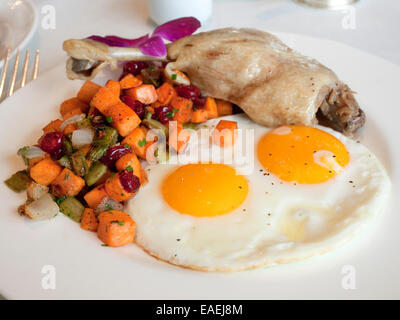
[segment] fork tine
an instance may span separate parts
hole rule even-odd
[[[37,78],[38,70],[39,60],[39,56],[40,52],[38,48],[36,51],[35,61],[34,65],[33,78],[31,79],[35,80]]]
[[[9,61],[10,56],[11,52],[11,48],[10,47],[7,51],[7,53],[6,57],[4,61],[3,67],[3,71],[2,76],[0,82],[0,99],[1,99],[3,92],[6,78]]]
[[[30,53],[29,49],[27,49],[25,57],[24,65],[23,70],[20,86],[20,88],[23,88],[25,85],[27,74],[29,61]]]
[[[20,50],[18,49],[15,60],[14,68],[11,81],[10,84],[8,95],[9,96],[11,96],[13,94],[15,85],[16,79],[19,63],[20,54]]]

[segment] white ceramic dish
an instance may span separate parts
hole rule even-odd
[[[15,53],[17,48],[23,49],[33,36],[37,28],[38,22],[38,14],[31,0],[11,0],[9,1],[1,1],[0,4],[0,68],[4,65],[2,60],[6,57],[7,48],[12,48],[12,57]]]
[[[289,45],[307,55],[313,56],[331,68],[358,93],[358,100],[367,114],[367,124],[359,139],[379,157],[386,168],[393,182],[392,196],[386,213],[358,237],[342,248],[328,254],[295,263],[251,271],[230,274],[204,273],[178,268],[156,260],[134,245],[115,249],[103,247],[94,233],[84,231],[73,221],[62,215],[51,221],[37,223],[21,218],[15,210],[24,200],[25,194],[16,195],[0,182],[0,201],[2,208],[0,215],[0,293],[11,299],[83,299],[88,298],[119,299],[305,299],[400,298],[400,257],[397,252],[400,241],[400,204],[398,188],[400,180],[400,172],[397,166],[400,162],[400,151],[398,143],[400,110],[398,100],[400,67],[381,59],[339,43],[296,35],[278,34]],[[15,153],[20,146],[33,143],[40,136],[41,128],[52,119],[58,118],[58,105],[65,99],[75,95],[81,83],[66,80],[64,65],[61,65],[40,77],[0,105],[0,181],[4,180],[24,165]],[[43,268],[48,265],[54,266],[56,273],[56,290],[42,288],[42,280],[47,274]]]
[[[191,16],[195,17],[200,20],[203,25],[210,17],[212,13],[212,0],[171,0],[167,1],[161,0],[148,0],[148,5],[149,13],[151,18],[155,23],[159,25],[171,20],[183,17]]]

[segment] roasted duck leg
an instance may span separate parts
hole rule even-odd
[[[168,59],[173,64],[173,68],[185,72],[194,84],[199,87],[203,94],[226,100],[238,105],[253,121],[269,127],[274,127],[284,124],[314,125],[320,123],[351,136],[365,124],[365,114],[359,107],[349,87],[340,81],[333,71],[320,64],[315,60],[301,55],[288,47],[276,37],[268,33],[252,29],[236,29],[228,28],[201,33],[183,38],[167,45]],[[76,60],[89,60],[100,64],[107,60],[83,55],[75,55],[72,50],[67,53]],[[136,59],[140,59],[137,49],[131,49],[132,53],[136,52]],[[120,48],[126,53],[130,49]]]

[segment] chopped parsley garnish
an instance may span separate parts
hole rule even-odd
[[[167,116],[170,118],[174,117],[175,113],[179,112],[181,110],[177,109],[173,109],[172,111],[167,113]]]
[[[132,166],[128,166],[124,169],[127,171],[130,172],[134,171],[133,170]]]
[[[23,153],[24,153],[28,150],[28,146],[25,146],[23,147],[18,150],[18,154]]]
[[[127,144],[124,144],[124,147],[130,149],[131,149],[131,146]]]
[[[147,138],[144,138],[138,142],[139,147],[142,147],[148,144],[147,140],[145,139]]]
[[[113,118],[109,116],[108,116],[105,118],[108,123],[113,123]]]
[[[101,244],[103,245],[101,246],[108,247],[108,244]]]
[[[65,181],[69,179],[70,175],[68,171],[65,175],[64,179]]]
[[[113,210],[113,207],[108,203],[106,203],[105,206],[107,210]]]
[[[122,221],[113,220],[115,221],[111,221],[111,223],[116,223],[121,226],[122,226],[126,223]]]
[[[177,78],[177,74],[172,74],[171,77],[172,80],[176,80]]]
[[[56,198],[54,201],[58,204],[56,205],[60,205],[66,198],[66,196],[61,196],[63,197]]]

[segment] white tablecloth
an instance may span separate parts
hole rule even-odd
[[[266,30],[296,33],[343,42],[360,49],[387,59],[400,65],[400,0],[361,0],[353,6],[343,10],[336,10],[314,9],[300,5],[290,0],[214,0],[213,17],[204,28],[210,29],[229,26],[242,27],[256,27]],[[40,12],[43,6],[51,4],[55,7],[56,17],[55,30],[44,29],[39,21],[39,32],[29,47],[40,47],[41,54],[40,72],[43,72],[65,61],[65,55],[61,48],[63,40],[67,38],[79,38],[94,34],[112,34],[130,37],[137,37],[152,30],[154,26],[149,19],[146,0],[45,0],[34,0]],[[43,19],[45,14],[40,14]]]

